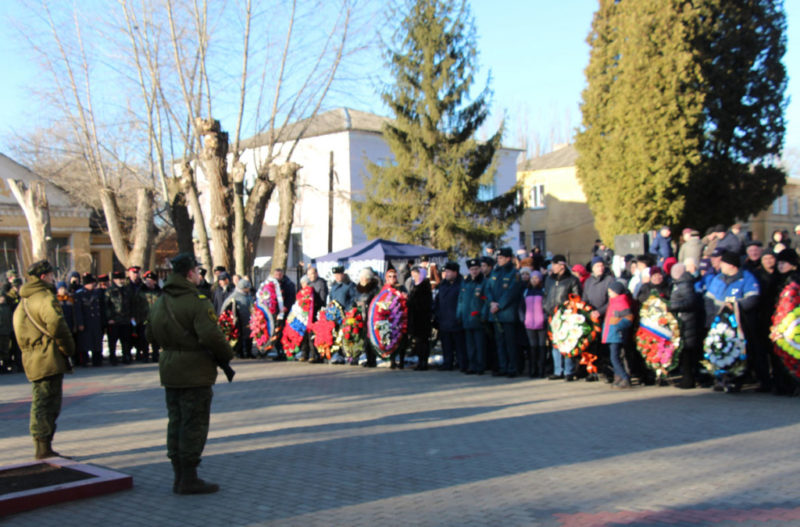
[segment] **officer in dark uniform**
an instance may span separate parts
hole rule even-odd
[[[136,349],[136,360],[139,362],[147,362],[149,357],[147,340],[144,334],[144,328],[143,324],[147,317],[148,312],[147,299],[143,296],[142,291],[144,285],[140,275],[141,271],[141,266],[132,266],[127,269],[127,281],[126,285],[131,303],[131,346]]]
[[[150,310],[162,293],[162,291],[158,284],[158,278],[154,271],[149,270],[143,274],[143,285],[139,293],[143,299],[142,306],[144,312],[140,315],[142,321],[146,320]],[[158,344],[154,342],[150,342],[146,339],[146,335],[142,331],[142,337],[144,340],[144,351],[145,357],[149,356],[147,345],[152,348],[152,362],[157,363],[159,359],[159,354],[160,348]]]
[[[79,356],[87,357],[91,350],[91,360],[93,366],[98,367],[102,365],[102,353],[103,329],[106,324],[105,315],[106,317],[105,296],[97,286],[95,279],[91,274],[85,273],[83,277],[83,285],[75,294],[75,309],[77,328],[77,340]]]
[[[106,291],[106,303],[108,311],[108,342],[111,365],[117,365],[116,348],[117,341],[121,343],[122,349],[123,363],[128,365],[131,361],[131,355],[132,341],[131,332],[132,304],[129,290],[126,286],[124,272],[115,270],[112,274],[112,284]]]
[[[159,365],[160,382],[165,387],[168,416],[167,441],[167,454],[172,463],[175,477],[172,491],[178,494],[204,494],[216,492],[219,488],[216,484],[205,482],[197,477],[197,469],[208,434],[213,385],[217,375],[217,366],[229,362],[234,354],[217,323],[217,316],[209,299],[195,288],[200,279],[195,258],[191,253],[181,253],[172,260],[172,271],[164,285],[163,292],[150,311],[146,325],[146,335],[149,341],[160,345],[162,349]]]

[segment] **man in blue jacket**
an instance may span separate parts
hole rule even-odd
[[[439,370],[452,370],[455,361],[460,370],[467,372],[465,344],[462,325],[457,315],[458,300],[462,281],[459,271],[459,263],[449,260],[444,267],[444,278],[438,286],[438,293],[434,301],[433,310],[438,324],[439,336],[442,345],[444,361]]]
[[[357,293],[355,285],[344,272],[344,266],[335,266],[332,270],[334,281],[329,290],[328,299],[328,303],[335,301],[339,303],[346,312],[355,306],[355,301]]]
[[[482,273],[479,259],[471,259],[466,262],[470,273],[462,283],[458,299],[457,316],[461,323],[464,330],[464,338],[466,346],[467,360],[467,374],[475,374],[482,375],[486,367],[486,334],[481,316],[486,298],[483,290],[486,282]]]
[[[503,375],[514,378],[517,374],[516,353],[517,347],[516,336],[517,310],[524,284],[520,280],[519,274],[512,261],[514,251],[509,247],[503,247],[497,254],[497,265],[492,272],[485,287],[487,300],[484,309],[486,320],[493,326],[498,358],[498,371],[492,374],[496,376]]]
[[[665,259],[674,255],[671,243],[671,229],[667,226],[662,226],[660,230],[654,238],[650,246],[649,252],[657,256],[657,265],[661,267]]]

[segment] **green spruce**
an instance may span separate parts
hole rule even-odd
[[[382,237],[408,243],[427,244],[448,251],[452,256],[478,252],[482,243],[498,241],[522,212],[516,201],[517,188],[488,200],[478,199],[481,186],[493,186],[496,169],[496,155],[502,136],[502,127],[486,141],[477,141],[474,136],[488,116],[488,86],[470,103],[468,99],[476,70],[475,30],[467,3],[442,0],[407,0],[400,27],[386,56],[394,81],[381,96],[395,117],[384,128],[383,133],[394,157],[392,162],[384,165],[368,164],[369,176],[365,178],[365,198],[356,203],[358,221],[370,237]]]
[[[783,147],[786,74],[781,60],[786,50],[783,4],[770,0],[711,0],[650,2],[601,0],[588,40],[591,50],[582,105],[583,125],[576,138],[578,176],[602,238],[611,241],[616,234],[642,232],[664,224],[702,228],[719,223],[729,223],[760,211],[780,194],[786,175],[777,163]]]

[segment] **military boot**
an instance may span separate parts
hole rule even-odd
[[[213,483],[208,483],[197,477],[197,469],[195,463],[181,463],[181,477],[177,493],[182,495],[193,494],[208,494],[218,492],[219,486]]]
[[[60,457],[59,453],[52,450],[52,438],[34,438],[35,446],[35,459],[44,459],[54,457]]]
[[[174,493],[178,494],[180,486],[182,472],[181,463],[177,460],[171,460],[172,465],[174,474],[174,480],[172,489]]]

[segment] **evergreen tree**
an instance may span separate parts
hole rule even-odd
[[[583,126],[576,139],[578,175],[602,239],[612,241],[615,234],[642,232],[664,224],[701,228],[718,223],[729,223],[761,210],[779,195],[786,177],[777,162],[783,146],[786,75],[781,59],[785,51],[785,19],[782,4],[771,0],[714,0],[643,2],[627,0],[601,0],[588,39],[591,52],[582,104]]]
[[[407,0],[404,5],[405,14],[386,57],[395,81],[381,96],[394,114],[394,120],[385,126],[383,134],[394,156],[393,162],[383,166],[373,163],[368,164],[369,176],[365,178],[365,200],[356,203],[358,221],[370,237],[382,237],[408,243],[428,244],[461,255],[478,251],[481,243],[499,240],[522,211],[516,200],[517,188],[490,199],[480,199],[479,192],[482,186],[491,187],[494,181],[496,153],[502,137],[502,128],[484,143],[474,139],[476,132],[488,116],[488,85],[472,103],[466,101],[474,80],[476,52],[474,27],[466,1],[430,0]]]

